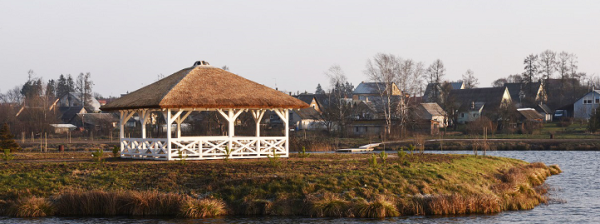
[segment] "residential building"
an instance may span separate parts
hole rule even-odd
[[[454,106],[458,116],[457,121],[459,123],[464,123],[473,121],[484,115],[488,116],[497,115],[503,109],[505,109],[512,104],[512,100],[508,90],[506,87],[492,87],[490,88],[460,89],[451,90],[448,99]]]
[[[589,119],[594,112],[598,107],[599,104],[600,106],[600,90],[594,90],[589,92],[582,97],[577,100],[573,105],[573,108],[574,118],[585,119]]]

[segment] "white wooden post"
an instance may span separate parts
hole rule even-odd
[[[275,113],[282,119],[285,124],[285,138],[286,136],[285,145],[285,156],[283,157],[288,157],[289,155],[289,109],[281,109],[283,110],[278,109],[274,109]]]
[[[227,120],[229,125],[228,132],[228,142],[227,146],[229,150],[233,150],[232,147],[233,138],[235,135],[235,129],[234,124],[235,126],[235,121],[237,118],[244,110],[242,109],[235,111],[235,109],[228,109],[227,115],[222,109],[217,109],[218,112]]]
[[[171,138],[172,138],[171,134],[171,130],[172,118],[171,109],[167,109],[167,114],[166,118],[167,122],[167,143],[166,141],[167,147],[167,160],[171,160]]]
[[[177,138],[181,138],[181,126],[182,122],[194,111],[189,111],[183,116],[181,116],[177,117],[176,121],[177,125]],[[185,110],[180,110],[183,111]]]
[[[121,157],[123,157],[123,150],[125,149],[125,145],[123,143],[123,138],[125,138],[124,127],[125,123],[133,116],[135,112],[132,111],[122,110],[120,112],[120,119],[119,123],[120,128],[120,132],[119,136],[120,140],[120,144],[121,148],[120,149],[121,153]]]
[[[122,154],[124,147],[123,141],[124,135],[124,111],[122,110],[120,110],[119,127],[120,131],[119,134],[120,150],[121,154]]]
[[[233,143],[232,145],[233,138],[235,134],[235,119],[232,119],[234,113],[233,109],[229,109],[231,110],[228,110],[228,132],[229,141],[227,145],[228,145],[228,150],[234,150],[232,149]]]
[[[256,125],[256,129],[255,133],[257,138],[256,145],[256,152],[260,152],[260,146],[261,140],[259,139],[260,137],[260,123],[266,111],[264,110],[255,110],[251,112],[253,113],[252,114]],[[256,155],[260,155],[260,153],[259,154]]]
[[[285,134],[286,139],[285,146],[285,157],[289,157],[289,109],[285,109],[284,112],[285,118],[284,123],[285,121],[285,129],[286,127]]]

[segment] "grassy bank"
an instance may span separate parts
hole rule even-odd
[[[399,156],[391,155],[385,161],[378,157],[376,165],[369,155],[313,154],[306,158],[293,157],[275,160],[259,159],[189,162],[169,162],[135,161],[109,158],[103,163],[95,163],[76,156],[71,160],[62,158],[61,162],[54,161],[48,153],[43,161],[36,161],[36,154],[26,152],[27,156],[17,154],[18,160],[0,166],[0,214],[23,217],[57,215],[162,215],[188,217],[204,217],[228,214],[237,215],[304,215],[316,217],[330,216],[337,217],[382,217],[423,214],[430,215],[484,213],[494,213],[506,210],[530,209],[546,200],[543,182],[549,175],[561,173],[557,166],[548,167],[541,163],[529,163],[508,158],[461,155],[435,155],[431,154]]]

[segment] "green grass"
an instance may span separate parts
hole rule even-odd
[[[122,190],[171,192],[195,197],[202,195],[222,199],[235,214],[316,215],[333,214],[352,217],[352,211],[346,210],[340,213],[336,209],[354,206],[372,206],[373,211],[383,212],[364,215],[366,210],[354,215],[361,216],[378,217],[382,214],[395,215],[390,209],[396,201],[409,201],[416,195],[460,195],[465,198],[478,195],[497,195],[504,194],[493,189],[503,183],[499,176],[503,176],[503,171],[519,168],[528,175],[532,175],[527,163],[519,160],[498,157],[462,155],[417,154],[400,159],[393,154],[387,160],[387,166],[369,166],[369,155],[314,154],[308,158],[279,158],[280,166],[273,166],[265,159],[231,160],[227,163],[223,161],[191,161],[187,163],[120,160],[109,159],[101,164],[91,162],[43,162],[0,164],[0,200],[10,201],[25,197],[50,197],[71,190],[87,191],[96,190],[117,191]],[[312,213],[306,210],[311,197],[320,202],[319,207],[329,211]],[[552,168],[542,167],[534,167],[540,172],[550,174]],[[324,194],[338,201],[331,204],[325,200]],[[518,183],[534,186],[527,179]],[[382,200],[382,195],[389,199]]]

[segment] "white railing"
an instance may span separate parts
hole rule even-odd
[[[179,160],[183,159],[188,160],[223,159],[229,156],[229,158],[264,158],[271,156],[275,153],[281,157],[288,157],[288,152],[286,148],[287,137],[234,137],[230,138],[227,136],[211,136],[209,137],[183,137],[171,139],[171,156],[168,155],[168,144],[166,138],[157,139],[153,138],[125,138],[121,139],[122,146],[121,157],[126,158],[142,159],[165,160]]]

